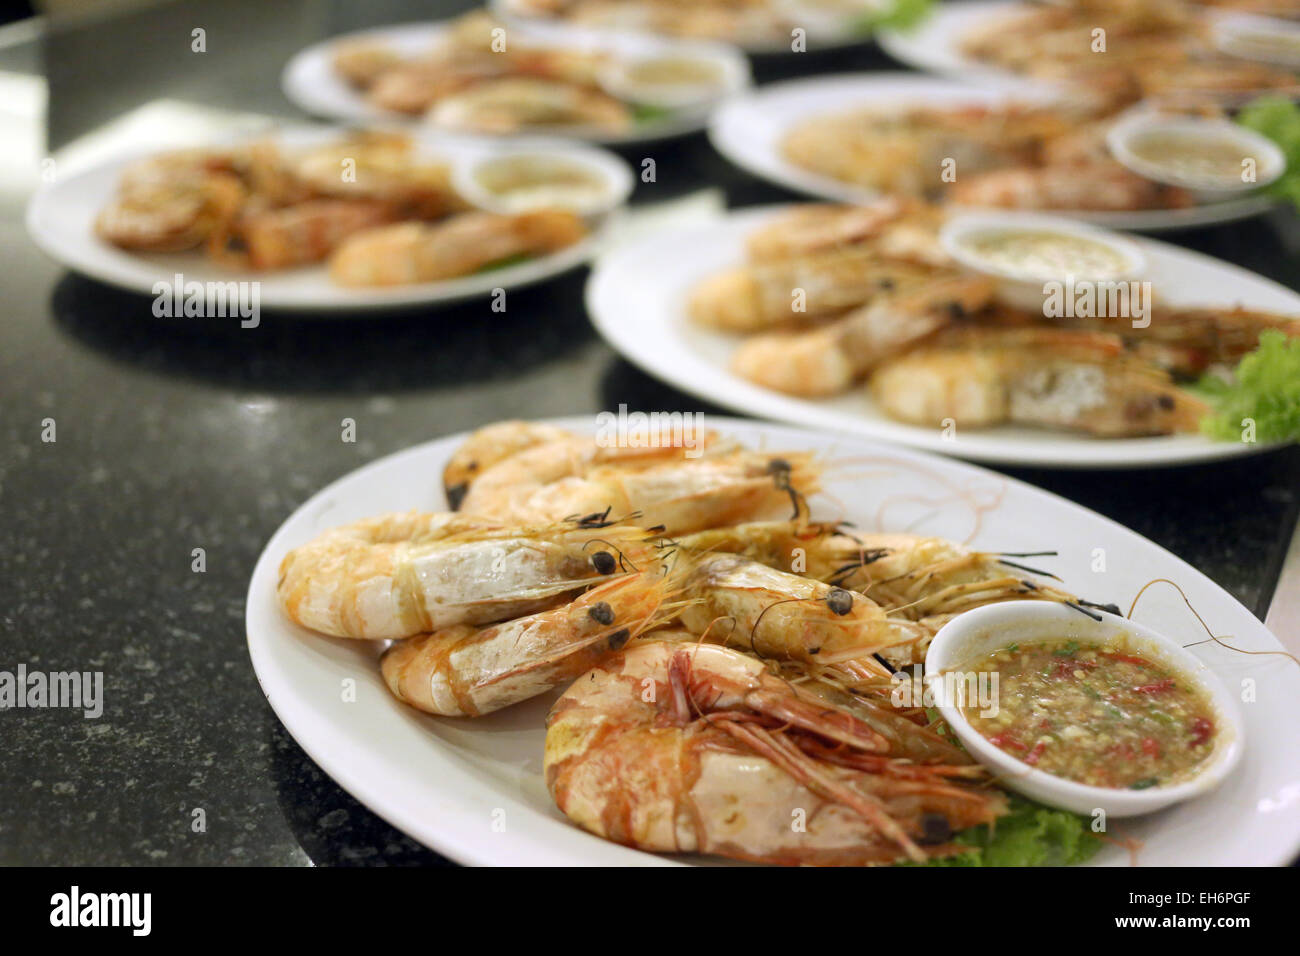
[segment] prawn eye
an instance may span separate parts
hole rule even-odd
[[[940,814],[934,813],[925,813],[920,820],[923,833],[918,842],[924,844],[938,844],[946,842],[952,836],[952,829],[948,820]]]
[[[608,645],[613,650],[617,650],[623,647],[631,637],[629,629],[622,629],[610,635],[608,639]]]
[[[609,604],[603,601],[595,604],[588,610],[588,615],[599,624],[608,626],[613,623],[615,616],[613,611]]]
[[[616,567],[616,562],[612,554],[607,551],[598,551],[593,554],[591,559],[594,569],[600,574],[605,575],[613,573]]]
[[[787,474],[792,470],[792,466],[787,460],[780,458],[773,458],[768,462],[767,469],[768,473],[774,475],[783,474]]]
[[[461,482],[455,485],[445,487],[445,493],[450,510],[455,511],[460,510],[461,505],[468,491],[468,482]]]
[[[838,616],[843,616],[849,613],[853,606],[853,594],[845,589],[836,587],[831,589],[826,598],[827,607]]]

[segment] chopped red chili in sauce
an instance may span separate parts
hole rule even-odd
[[[1084,645],[1066,640],[1016,643],[972,663],[967,669],[998,674],[997,707],[982,709],[974,703],[963,710],[971,725],[994,745],[1044,771],[1085,784],[1105,787],[1141,789],[1185,780],[1212,751],[1216,728],[1211,703],[1198,687],[1159,662],[1129,651],[1121,640],[1112,645]]]

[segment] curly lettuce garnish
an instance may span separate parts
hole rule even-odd
[[[1206,436],[1220,440],[1240,441],[1252,422],[1254,439],[1260,442],[1300,441],[1300,338],[1291,337],[1278,330],[1267,330],[1260,335],[1258,348],[1242,358],[1230,379],[1211,374],[1204,376],[1195,389],[1212,404],[1214,411],[1202,419],[1201,430]]]
[[[896,0],[885,9],[865,14],[857,21],[856,28],[858,32],[868,33],[876,29],[884,28],[905,30],[915,26],[930,15],[933,5],[933,0]]]
[[[973,851],[951,857],[931,860],[919,865],[976,867],[1035,866],[1060,866],[1081,863],[1092,857],[1103,846],[1103,839],[1091,830],[1089,820],[1066,811],[1050,808],[1016,796],[1009,796],[1010,812],[991,825],[983,825],[963,831],[954,838],[955,842],[973,847]]]
[[[1271,95],[1254,99],[1237,114],[1236,119],[1238,123],[1271,139],[1280,147],[1286,157],[1287,169],[1280,179],[1264,188],[1264,192],[1290,202],[1300,209],[1300,105],[1285,97]]]

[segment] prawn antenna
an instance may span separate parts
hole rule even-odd
[[[663,573],[666,577],[675,570],[677,556],[682,549],[681,544],[671,537],[663,537],[653,545],[659,553],[658,558],[664,565]],[[664,526],[658,526],[658,529],[647,529],[661,532],[665,530]],[[667,563],[671,560],[671,566]]]
[[[1089,610],[1080,604],[1073,601],[1064,601],[1063,603],[1093,620],[1100,623],[1103,619],[1101,615]]]
[[[573,522],[581,529],[600,529],[631,521],[642,516],[642,512],[634,511],[620,518],[610,519],[609,515],[613,509],[611,504],[602,512],[592,512],[584,515],[574,514],[567,516],[562,520],[566,522]]]
[[[750,634],[750,646],[752,651],[761,658],[766,659],[756,648],[756,634],[763,618],[769,610],[780,605],[791,603],[824,603],[836,616],[843,616],[849,613],[853,605],[852,592],[834,586],[824,598],[792,598],[776,601],[765,606],[756,618]],[[809,649],[809,654],[817,654],[821,648]]]
[[[891,553],[890,549],[884,548],[861,551],[859,560],[843,565],[835,570],[829,577],[828,583],[839,585],[855,571],[882,559]]]
[[[1082,606],[1106,612],[1118,616],[1122,616],[1122,612],[1118,605],[1114,603],[1104,603],[1092,602],[1087,600],[1079,599],[1078,602]]]
[[[737,625],[736,619],[732,616],[728,615],[721,615],[713,618],[700,634],[696,643],[697,644],[705,643],[709,634],[713,629],[715,625],[724,620],[730,622],[733,633]],[[723,644],[726,643],[724,638]]]
[[[805,497],[791,482],[792,466],[786,459],[774,458],[769,461],[767,468],[768,473],[773,477],[774,485],[777,489],[785,492],[789,495],[793,509],[791,521],[797,520],[805,513],[810,514]]]
[[[1062,580],[1058,575],[1030,566],[1007,560],[1004,558],[999,557],[998,562],[1003,565],[1059,581]]]
[[[612,504],[602,512],[593,512],[585,515],[573,514],[565,517],[563,521],[575,523],[580,528],[588,529],[608,527],[614,523],[607,519],[612,509]]]
[[[1249,650],[1231,645],[1213,632],[1200,614],[1191,603],[1186,593],[1176,582],[1166,578],[1157,578],[1147,582],[1133,599],[1127,617],[1132,620],[1133,614],[1140,599],[1151,586],[1158,583],[1168,584],[1177,590],[1184,602],[1209,636],[1209,640],[1227,649],[1249,655],[1271,656],[1276,655],[1286,657],[1300,665],[1300,657],[1285,650],[1273,651]],[[1204,640],[1183,646],[1189,647],[1204,643]]]

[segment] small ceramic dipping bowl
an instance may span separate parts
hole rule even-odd
[[[926,682],[936,695],[937,709],[973,758],[990,770],[1001,785],[1048,805],[1090,816],[1099,808],[1114,818],[1148,813],[1203,794],[1221,783],[1235,767],[1243,752],[1243,722],[1233,695],[1203,662],[1171,638],[1119,616],[1097,610],[1098,621],[1068,605],[1047,601],[1015,601],[984,606],[959,615],[942,628],[932,641],[925,660]],[[1199,690],[1215,714],[1213,750],[1185,777],[1170,784],[1131,789],[1086,785],[1036,768],[992,743],[970,724],[954,694],[942,690],[958,682],[944,679],[944,674],[965,673],[972,665],[1010,644],[1065,640],[1084,645],[1112,644],[1119,638],[1129,647]]]
[[[1126,282],[1139,278],[1146,270],[1146,257],[1135,243],[1114,232],[1064,218],[1027,213],[970,213],[955,213],[941,229],[939,239],[944,250],[963,267],[998,279],[998,297],[1009,304],[1037,312],[1043,309],[1048,282]]]

